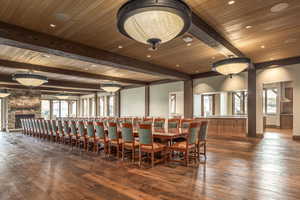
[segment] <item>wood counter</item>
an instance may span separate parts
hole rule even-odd
[[[234,137],[245,138],[247,135],[247,118],[243,117],[212,117],[204,118],[206,117],[202,117],[200,118],[196,118],[200,120],[200,121],[205,120],[209,121],[208,133],[208,137],[212,136],[225,137]]]

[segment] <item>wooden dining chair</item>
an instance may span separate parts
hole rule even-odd
[[[96,133],[94,144],[95,150],[94,148],[95,152],[99,153],[100,152],[101,146],[102,144],[104,147],[104,151],[106,155],[108,152],[108,138],[107,138],[105,133],[104,126],[103,122],[102,122],[99,121],[95,123],[95,129]]]
[[[120,151],[122,147],[122,140],[119,136],[118,132],[117,131],[117,124],[113,122],[110,122],[108,128],[108,154],[111,155],[111,147],[115,147],[117,152],[117,158],[120,158]]]
[[[70,144],[71,142],[71,132],[69,124],[69,121],[66,119],[65,119],[62,121],[63,125],[64,139],[63,143],[64,141],[64,144]]]
[[[53,135],[51,127],[51,121],[49,120],[45,120],[46,124],[47,132],[48,133],[47,138],[49,141],[53,141]]]
[[[153,124],[153,118],[144,118],[142,124],[148,124],[152,126]]]
[[[173,118],[175,119],[168,119],[168,129],[175,129],[179,128],[180,124],[180,119],[179,119]]]
[[[200,155],[204,155],[205,160],[207,159],[206,152],[206,142],[208,127],[208,123],[209,125],[208,121],[202,121],[200,127],[199,136],[198,134],[197,149],[197,156],[200,160]],[[203,152],[201,152],[201,147],[203,147]]]
[[[47,120],[43,119],[42,122],[43,123],[44,137],[45,140],[50,140],[50,133],[48,129],[48,127]]]
[[[71,139],[70,144],[73,150],[73,147],[77,145],[78,143],[79,138],[77,129],[76,125],[76,121],[72,120],[70,123],[70,133]]]
[[[180,128],[187,129],[191,126],[189,125],[194,121],[191,119],[182,119],[180,123]]]
[[[136,161],[135,160],[135,153],[137,148],[138,150],[139,144],[135,139],[133,131],[133,125],[130,123],[123,123],[122,126],[122,132],[121,130],[122,138],[122,160],[124,160],[125,154],[125,150],[130,150],[132,154],[131,153],[132,158],[132,162]]]
[[[153,125],[155,129],[164,129],[165,125],[165,118],[155,118],[154,120],[154,124]]]
[[[63,125],[61,120],[57,120],[57,130],[58,128],[57,141],[59,143],[64,143],[64,136]]]
[[[186,140],[181,142],[177,142],[173,144],[169,147],[170,153],[170,161],[183,162],[185,163],[186,166],[188,166],[190,158],[190,156],[196,157],[195,156],[197,152],[197,142],[199,130],[199,123],[198,123],[192,122],[189,127],[189,131],[186,137]],[[178,152],[184,153],[184,159],[183,161],[180,159],[178,160],[174,160],[173,158],[173,154],[175,151]]]
[[[163,152],[166,150],[166,146],[164,144],[158,143],[153,141],[152,126],[153,125],[147,124],[140,124],[139,129],[138,127],[139,141],[139,165],[141,168],[142,157],[142,153],[144,152],[148,154],[151,154],[151,166],[153,167],[155,163],[161,162],[162,161],[166,159],[164,158],[155,160],[155,153]]]
[[[83,146],[83,149],[86,149],[87,143],[86,130],[84,125],[84,121],[79,121],[78,124],[78,128],[79,138],[77,146],[81,149],[82,149],[81,146]]]
[[[37,137],[39,132],[38,128],[37,119],[32,119],[33,130],[32,135],[33,137]]]
[[[86,148],[87,152],[90,148],[91,145],[93,147],[95,139],[95,132],[94,125],[93,121],[88,121],[86,124],[87,134],[86,138],[87,142]]]
[[[39,134],[39,138],[42,139],[43,139],[44,135],[43,124],[41,119],[38,119]]]
[[[56,120],[51,120],[51,127],[53,139],[54,142],[57,142],[58,134],[58,128],[56,122]]]

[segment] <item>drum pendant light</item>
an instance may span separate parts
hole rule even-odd
[[[117,25],[120,32],[126,36],[144,44],[150,44],[153,50],[155,50],[159,44],[165,43],[187,32],[191,25],[191,11],[189,7],[186,3],[181,0],[130,0],[121,7],[118,12],[117,19],[118,20]]]
[[[248,68],[250,64],[251,60],[248,58],[229,58],[227,59],[226,59],[213,63],[213,70],[219,73],[227,76],[227,75],[231,76],[242,72]]]

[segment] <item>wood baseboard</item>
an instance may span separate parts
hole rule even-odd
[[[266,125],[266,128],[273,128],[280,129],[280,126],[272,125]]]
[[[300,135],[294,135],[293,138],[293,140],[300,140]]]

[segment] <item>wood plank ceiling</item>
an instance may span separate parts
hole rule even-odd
[[[159,50],[154,52],[148,50],[148,46],[136,42],[125,37],[119,33],[116,27],[116,14],[118,9],[127,0],[75,0],[49,0],[45,1],[35,0],[0,0],[0,21],[58,37],[114,53],[190,74],[194,74],[211,71],[211,63],[225,57],[216,50],[196,39],[188,47],[181,37],[160,46]],[[185,0],[196,14],[209,24],[231,43],[255,62],[262,62],[274,59],[280,59],[300,55],[300,19],[300,1],[292,0],[236,0],[234,4],[229,5],[227,0]],[[95,71],[95,66],[91,63],[71,59],[2,45],[0,49],[0,58],[15,61],[51,67],[92,73],[138,80],[147,82],[158,81],[163,77],[104,66],[98,67]],[[282,2],[288,3],[290,7],[280,12],[270,12],[271,7]],[[93,80],[81,80],[82,81],[94,83]],[[60,79],[67,79],[64,75]]]

